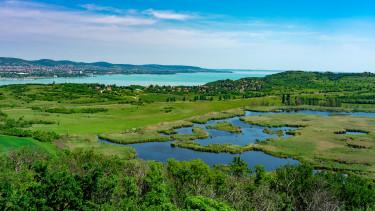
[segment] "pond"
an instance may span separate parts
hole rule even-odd
[[[243,146],[259,141],[263,141],[268,139],[280,137],[285,138],[291,137],[285,132],[290,131],[298,129],[294,127],[280,127],[270,128],[249,124],[241,121],[239,117],[230,118],[221,120],[211,120],[204,124],[195,124],[191,127],[187,127],[176,129],[177,134],[192,134],[192,127],[200,127],[204,129],[209,133],[209,137],[205,139],[194,140],[198,143],[204,146],[211,144],[231,144]],[[228,122],[237,127],[240,127],[242,132],[240,133],[233,133],[225,131],[214,129],[208,129],[207,126],[214,125],[221,122]],[[271,133],[271,134],[264,131],[267,128]],[[280,136],[275,133],[282,132]]]
[[[128,145],[135,148],[137,152],[137,156],[142,159],[147,160],[154,160],[162,162],[166,162],[168,159],[173,158],[177,160],[184,161],[196,159],[200,159],[209,165],[212,166],[216,164],[230,164],[235,156],[240,156],[248,165],[250,169],[256,165],[263,165],[267,171],[271,171],[281,166],[286,164],[295,165],[299,163],[299,161],[289,158],[280,158],[269,155],[259,151],[253,151],[245,152],[241,154],[219,153],[200,152],[182,148],[171,147],[171,142],[151,142],[147,143],[132,144]],[[99,139],[100,142],[105,143],[114,144],[112,143],[105,140]],[[115,144],[116,145],[122,145],[120,144]]]
[[[364,135],[369,134],[365,132],[351,131],[347,131],[343,134],[350,135]]]
[[[287,164],[295,165],[299,163],[299,161],[289,158],[280,158],[257,151],[249,151],[241,154],[219,153],[202,152],[181,148],[171,146],[171,142],[151,142],[149,143],[145,143],[133,144],[127,145],[135,148],[137,152],[137,156],[142,159],[149,160],[154,160],[164,162],[171,158],[178,160],[185,160],[200,159],[212,166],[216,164],[229,164],[235,156],[239,156],[247,163],[249,167],[253,167],[259,164],[264,166],[266,170],[270,171]],[[204,124],[194,124],[193,127],[200,127],[206,130],[209,134],[209,138],[194,140],[198,143],[205,146],[209,144],[231,144],[244,146],[248,144],[266,140],[270,138],[274,138],[279,137],[287,139],[291,135],[287,135],[287,131],[292,131],[298,128],[288,127],[266,128],[272,131],[282,131],[282,135],[278,135],[273,133],[265,133],[265,127],[258,126],[242,122],[238,116],[230,118],[219,120],[211,120]],[[317,111],[311,110],[298,110],[296,111],[264,112],[245,111],[245,116],[269,115],[282,113],[295,114],[300,114],[324,116],[341,115],[345,115],[363,117],[375,117],[375,113],[357,112],[348,113],[342,112]],[[232,133],[215,129],[208,129],[207,126],[216,124],[220,122],[228,122],[242,129],[242,133]],[[192,134],[192,126],[176,129],[177,134]],[[358,134],[359,132],[347,131],[347,134]],[[101,142],[111,144],[115,144],[104,140],[98,140]]]

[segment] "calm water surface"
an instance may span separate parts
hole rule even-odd
[[[166,162],[168,159],[173,158],[177,160],[184,161],[196,159],[200,159],[209,165],[212,166],[216,164],[230,164],[235,156],[240,156],[248,165],[251,168],[259,164],[264,166],[267,171],[271,171],[283,165],[289,164],[294,165],[299,163],[298,161],[293,159],[287,158],[280,158],[269,155],[262,152],[257,151],[253,151],[245,152],[241,154],[219,153],[200,152],[182,148],[171,147],[171,142],[151,142],[147,143],[133,144],[127,145],[133,147],[136,149],[138,157],[145,160],[154,160],[162,162]],[[99,141],[105,143],[114,144],[104,140]],[[120,143],[115,145],[121,145]]]
[[[269,134],[262,132],[266,127],[259,126],[245,123],[246,122],[241,121],[239,117],[235,117],[222,120],[211,120],[204,124],[195,124],[191,127],[188,127],[176,129],[177,133],[182,134],[192,134],[192,127],[200,127],[206,130],[209,134],[209,138],[194,140],[204,146],[211,144],[231,144],[243,146],[258,141],[262,141],[273,138],[277,138],[279,136],[275,134]],[[219,122],[228,122],[236,126],[241,128],[242,132],[240,133],[230,133],[230,132],[213,129],[208,129],[207,126],[214,125]],[[276,127],[274,128],[266,128],[275,132],[279,130],[283,131],[282,138],[287,138],[291,136],[286,134],[286,131],[290,131],[298,128],[286,127]]]
[[[109,75],[100,75],[93,77],[83,77],[61,78],[30,79],[20,80],[9,80],[5,79],[0,81],[0,85],[17,84],[21,84],[36,83],[40,84],[63,83],[97,83],[101,84],[110,85],[115,84],[119,86],[138,85],[144,85],[144,86],[153,84],[154,85],[184,85],[188,86],[193,85],[201,85],[209,82],[226,79],[230,79],[234,80],[246,77],[262,77],[279,72],[280,71],[256,70],[235,70],[230,73],[225,72],[219,73],[210,73],[206,72],[194,73],[161,74],[135,74],[127,75],[123,74]]]
[[[210,165],[221,164],[229,164],[235,156],[239,156],[247,163],[249,167],[253,167],[259,164],[264,166],[266,170],[273,170],[283,165],[290,164],[294,165],[300,163],[296,160],[288,158],[280,158],[257,151],[251,151],[240,154],[200,152],[188,149],[175,147],[171,147],[171,142],[153,142],[149,143],[129,144],[137,150],[137,156],[142,159],[149,160],[155,160],[164,162],[171,158],[179,160],[185,160],[200,159]],[[208,131],[210,138],[194,140],[202,145],[215,144],[226,144],[245,145],[250,143],[254,143],[258,140],[263,141],[267,139],[278,137],[274,134],[267,134],[263,132],[264,127],[248,124],[240,120],[239,117],[235,117],[219,120],[211,120],[204,124],[194,124],[195,127],[201,127]],[[288,111],[273,112],[262,112],[246,111],[244,116],[249,116],[268,115],[284,113],[293,114],[300,114],[324,116],[339,115],[345,115],[363,117],[375,117],[375,113],[358,112],[348,113],[341,113],[324,111],[302,110],[287,112]],[[242,133],[238,134],[212,129],[208,129],[205,127],[224,121],[229,122],[242,128]],[[287,139],[289,136],[284,132],[291,130],[295,130],[298,128],[286,127],[280,127],[278,128],[267,128],[273,130],[282,130],[284,134],[280,137]],[[192,127],[183,127],[175,130],[180,134],[188,134],[192,133]],[[347,132],[347,134],[358,135],[364,133],[356,132]],[[110,142],[101,139],[98,141],[108,144],[114,144]],[[115,144],[116,145],[125,146],[121,144]]]
[[[345,134],[348,135],[367,135],[367,133],[363,132],[358,132],[350,131],[346,131]]]

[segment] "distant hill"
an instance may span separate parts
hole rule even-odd
[[[23,77],[55,77],[53,76],[63,77],[84,76],[102,74],[166,74],[185,73],[208,72],[217,72],[217,70],[207,69],[193,66],[173,65],[167,65],[149,64],[143,65],[121,64],[114,64],[106,62],[92,62],[94,63],[77,62],[66,60],[62,60],[58,61],[47,59],[35,60],[31,61],[17,58],[0,57],[0,77],[14,77],[18,78]]]
[[[253,78],[255,77],[244,78],[237,80],[221,80],[205,84],[211,89],[225,93],[254,91],[269,92],[281,92],[296,91],[304,89],[304,90],[321,91],[341,91],[350,90],[373,89],[375,92],[375,74],[366,72],[362,73],[343,73],[321,72],[290,71],[289,71],[278,73],[266,76],[262,78]]]

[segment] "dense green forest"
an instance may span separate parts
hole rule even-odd
[[[38,92],[30,92],[31,85],[12,85],[6,86],[1,90],[9,91],[18,98],[26,101],[41,100],[53,101],[68,100],[75,100],[79,101],[79,98],[86,97],[95,98],[91,101],[103,101],[116,100],[125,103],[146,103],[162,101],[166,102],[185,101],[201,101],[224,100],[238,99],[269,96],[278,96],[284,105],[311,105],[335,107],[339,107],[343,104],[375,104],[375,74],[371,73],[330,73],[294,71],[288,71],[267,76],[263,78],[245,78],[237,80],[225,80],[212,82],[202,86],[161,86],[153,85],[145,87],[141,86],[137,86],[119,87],[115,85],[107,86],[96,84],[72,84],[44,85],[38,88]],[[2,92],[0,96],[5,97]]]
[[[371,73],[334,73],[328,72],[324,73],[318,72],[288,71],[267,76],[263,78],[245,78],[234,81],[232,80],[223,80],[209,83],[203,86],[191,87],[148,87],[147,90],[159,93],[176,93],[181,94],[186,92],[200,94],[193,99],[196,100],[211,100],[214,95],[220,100],[224,100],[236,98],[246,98],[276,95],[282,99],[282,103],[286,105],[311,105],[335,107],[340,107],[342,103],[363,104],[375,104],[375,74]]]
[[[0,158],[0,210],[7,210],[223,210],[356,210],[370,210],[375,208],[375,183],[371,180],[355,176],[350,176],[329,172],[314,172],[312,168],[306,165],[282,167],[271,173],[265,172],[262,166],[258,166],[253,169],[248,169],[246,164],[237,156],[229,166],[218,166],[211,168],[200,160],[185,162],[170,160],[165,164],[133,160],[126,161],[113,157],[108,157],[96,154],[91,151],[67,152],[62,152],[56,157],[50,157],[42,152],[20,149]]]

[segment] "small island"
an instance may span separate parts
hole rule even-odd
[[[210,125],[206,127],[209,129],[213,129],[225,131],[232,133],[240,133],[242,132],[240,127],[235,126],[232,124],[228,122],[220,122],[214,125]]]

